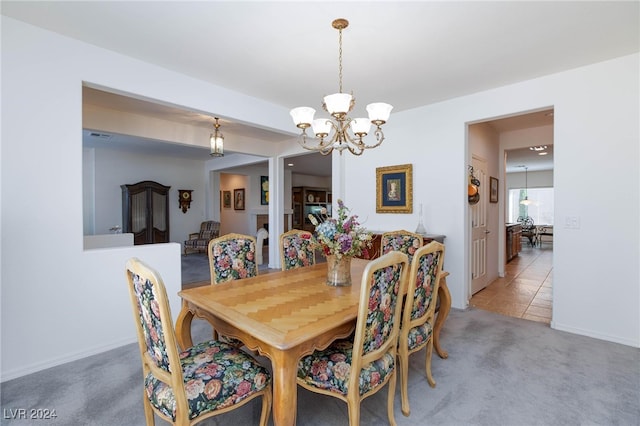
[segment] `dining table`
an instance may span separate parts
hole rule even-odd
[[[192,346],[191,327],[193,318],[200,318],[208,321],[219,335],[238,339],[249,349],[269,358],[272,368],[273,390],[273,422],[275,426],[294,425],[296,421],[297,397],[297,367],[299,359],[317,349],[324,349],[337,339],[348,337],[355,328],[363,272],[370,260],[353,258],[351,262],[352,286],[339,287],[327,285],[327,263],[318,263],[312,266],[263,274],[254,277],[182,290],[178,294],[182,299],[182,307],[176,322],[176,337],[182,349]],[[434,328],[434,346],[440,356],[445,358],[449,355],[440,347],[439,336],[444,320],[448,314],[451,302],[445,278],[449,273],[443,273],[439,295],[440,305]]]
[[[268,273],[249,278],[182,290],[178,294],[182,299],[182,307],[176,322],[176,337],[182,349],[192,346],[191,327],[193,318],[200,318],[208,321],[219,335],[238,339],[250,350],[255,351],[271,360],[273,387],[273,422],[275,426],[294,425],[296,421],[297,397],[297,367],[299,359],[317,349],[324,349],[337,339],[348,337],[355,328],[362,276],[368,260],[354,258],[351,262],[352,285],[343,287],[326,285],[327,265],[322,263],[307,267]]]

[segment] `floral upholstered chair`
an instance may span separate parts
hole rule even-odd
[[[360,424],[360,404],[362,400],[380,390],[388,383],[387,411],[389,423],[395,425],[394,410],[394,401],[396,385],[396,358],[402,301],[408,279],[408,262],[406,254],[393,252],[371,261],[364,270],[361,285],[357,320],[354,337],[335,341],[326,350],[316,351],[300,360],[298,366],[297,381],[299,385],[311,391],[341,399],[347,402],[349,417],[349,425],[356,426]]]
[[[272,390],[270,373],[252,357],[239,349],[219,341],[203,342],[179,352],[164,283],[158,273],[134,257],[126,263],[126,273],[142,362],[144,396],[143,401],[146,425],[154,425],[154,414],[175,425],[191,425],[207,418],[233,410],[258,397],[262,396],[261,425],[267,425],[271,410]]]
[[[219,237],[220,226],[220,222],[216,221],[206,221],[201,223],[200,230],[199,232],[189,234],[189,239],[184,241],[184,254],[186,255],[190,252],[206,252],[209,242],[213,239]]]
[[[381,254],[385,254],[391,251],[396,250],[401,252],[407,254],[410,265],[411,264],[415,251],[423,245],[423,238],[420,234],[414,233],[404,230],[399,230],[397,231],[387,232],[382,234],[380,248],[381,246]]]
[[[211,240],[208,247],[208,251],[211,279],[211,284],[217,284],[228,281],[253,277],[258,275],[258,269],[256,255],[256,240],[253,236],[231,233]]]
[[[436,387],[431,372],[431,361],[433,349],[433,329],[439,283],[441,277],[445,251],[444,245],[435,240],[415,252],[411,267],[401,327],[398,342],[399,342],[398,355],[400,367],[402,411],[405,416],[409,416],[410,410],[408,395],[408,358],[410,354],[426,347],[426,359],[425,366],[427,380],[431,387]]]
[[[310,266],[315,264],[315,251],[312,245],[312,235],[309,231],[296,230],[294,229],[280,235],[280,248],[281,266],[282,270],[287,270],[301,267]]]

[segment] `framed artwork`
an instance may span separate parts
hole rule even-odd
[[[269,203],[269,187],[268,176],[261,176],[261,188],[260,192],[261,196],[260,201],[261,205],[268,205]]]
[[[376,168],[376,213],[412,213],[412,164],[400,165]]]
[[[244,210],[245,208],[245,189],[243,188],[241,189],[234,189],[234,210]]]
[[[222,192],[222,204],[223,208],[231,208],[231,191],[225,190],[223,191]]]
[[[489,191],[490,195],[490,200],[488,200],[492,203],[497,203],[498,201],[498,184],[499,182],[497,178],[491,177],[490,178],[490,187]]]

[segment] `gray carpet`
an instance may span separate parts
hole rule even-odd
[[[395,416],[399,425],[638,425],[640,421],[640,349],[553,330],[542,324],[477,310],[452,310],[441,335],[442,346],[450,353],[446,361],[434,355],[432,371],[438,386],[430,389],[423,375],[424,351],[411,355],[409,388],[412,411],[410,417],[404,417],[400,410],[399,388],[396,393]],[[1,384],[2,425],[46,424],[51,425],[144,425],[142,402],[142,374],[137,345],[133,344],[107,352]],[[298,425],[348,425],[346,405],[337,399],[298,389]],[[260,403],[253,400],[248,406],[200,423],[206,425],[241,425],[258,424]],[[361,425],[386,425],[386,390],[362,402]],[[21,408],[56,409],[56,420],[44,422],[8,418],[10,411]],[[210,327],[198,320],[193,327],[194,341],[209,337]],[[166,424],[158,419],[157,424]]]
[[[190,254],[181,256],[182,284],[191,284],[204,281],[210,281],[210,271],[207,253],[190,253]],[[267,271],[269,258],[268,253],[268,247],[265,247],[263,254],[263,264],[258,266],[259,273]]]

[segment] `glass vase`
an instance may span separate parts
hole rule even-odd
[[[339,259],[334,255],[327,255],[327,279],[326,284],[330,286],[349,286],[352,284],[351,279],[351,256],[343,256]]]

